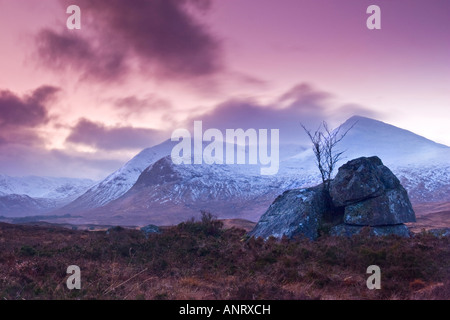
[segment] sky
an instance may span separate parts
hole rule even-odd
[[[300,142],[307,139],[299,123],[313,128],[324,119],[334,128],[353,115],[367,116],[414,132],[439,143],[450,145],[450,14],[450,0],[136,0],[132,1],[116,0],[0,0],[0,174],[77,177],[100,180],[117,169],[141,150],[167,140],[176,128],[192,128],[194,120],[203,120],[203,128],[234,129],[279,129],[283,142]],[[81,8],[81,29],[68,30],[66,7],[75,4]],[[373,3],[381,8],[381,30],[368,30],[366,23],[370,15],[365,11]]]

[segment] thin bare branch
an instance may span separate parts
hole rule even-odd
[[[316,164],[320,172],[322,180],[326,189],[329,189],[329,183],[332,177],[332,174],[337,164],[341,159],[344,151],[336,152],[336,146],[347,134],[355,125],[357,122],[353,123],[353,125],[346,129],[345,132],[341,133],[342,126],[341,126],[334,130],[330,129],[326,121],[323,121],[319,126],[317,130],[313,133],[302,124],[301,125],[308,136],[312,143],[312,147],[316,160]]]

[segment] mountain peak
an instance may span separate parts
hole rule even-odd
[[[361,116],[355,115],[344,122],[340,127],[343,132],[348,131],[340,146],[343,150],[347,150],[346,155],[351,157],[368,156],[378,155],[391,166],[396,166],[400,164],[413,163],[425,163],[429,161],[435,161],[438,154],[449,149],[448,147],[440,144],[409,131],[381,121]]]
[[[358,115],[354,115],[348,119],[346,120],[348,121],[352,121],[365,120],[376,121],[380,121],[378,120],[364,116]]]
[[[180,179],[179,173],[175,170],[174,165],[171,160],[170,156],[166,156],[157,161],[144,170],[136,182],[135,186],[141,186],[156,185],[176,181]]]
[[[341,126],[344,127],[350,126],[358,124],[370,125],[377,125],[384,126],[382,125],[390,126],[392,126],[382,121],[367,117],[358,115],[354,115],[345,121]]]

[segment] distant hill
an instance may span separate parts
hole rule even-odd
[[[72,201],[85,192],[88,188],[94,184],[94,180],[85,179],[63,178],[29,176],[21,177],[13,177],[5,175],[0,175],[0,216],[14,216],[16,217],[40,214],[48,212],[64,205]]]

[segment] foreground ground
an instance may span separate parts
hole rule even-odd
[[[350,239],[325,236],[314,242],[302,239],[276,241],[272,239],[265,242],[260,239],[247,239],[245,229],[224,228],[221,222],[205,218],[203,222],[188,222],[165,229],[159,234],[151,234],[147,239],[139,230],[129,230],[118,227],[109,231],[77,231],[49,226],[44,227],[4,224],[0,224],[0,299],[279,299],[450,299],[450,238],[439,238],[424,233],[408,239],[394,237],[372,238],[366,235],[360,235]],[[81,290],[69,290],[66,286],[67,275],[66,271],[69,264],[81,267]],[[369,265],[378,265],[381,269],[381,290],[369,290],[366,285],[367,277],[366,270]]]

